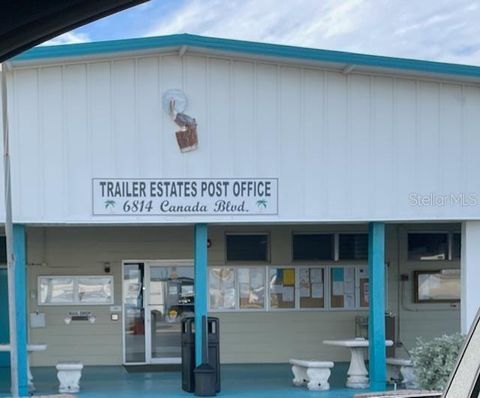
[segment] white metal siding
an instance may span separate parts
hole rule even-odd
[[[423,194],[480,193],[480,181],[477,177],[480,161],[476,151],[480,144],[480,90],[479,86],[432,80],[341,73],[297,66],[190,55],[164,55],[16,69],[10,81],[14,201],[15,221],[34,223],[189,222],[203,220],[198,217],[92,217],[91,178],[155,177],[279,177],[279,216],[213,217],[208,221],[314,221],[480,219],[479,206],[416,207],[409,205],[409,194],[414,192]],[[183,155],[178,149],[174,134],[176,127],[161,109],[161,96],[169,87],[185,90],[190,103],[186,113],[198,119],[199,149]]]

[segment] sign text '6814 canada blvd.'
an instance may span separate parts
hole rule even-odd
[[[278,215],[278,178],[260,178],[190,179],[98,179],[93,179],[93,215],[211,215]]]

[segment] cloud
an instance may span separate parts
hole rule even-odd
[[[88,34],[71,31],[58,36],[52,39],[47,41],[41,45],[50,45],[71,44],[89,42],[90,40]]]
[[[257,0],[191,0],[184,2],[166,17],[160,18],[141,35],[148,36],[181,33],[189,33],[220,37],[356,52],[480,65],[480,45],[478,41],[480,34],[480,7],[469,0],[423,0],[419,1],[391,0]]]

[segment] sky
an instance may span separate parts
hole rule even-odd
[[[46,44],[62,44],[187,33],[209,36],[361,53],[467,64],[480,66],[480,0],[152,0],[146,3],[82,27],[51,40]]]

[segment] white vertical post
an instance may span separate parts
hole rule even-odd
[[[461,330],[464,334],[468,333],[470,327],[480,306],[480,288],[479,284],[480,280],[480,221],[465,221],[462,225],[461,254]]]
[[[8,113],[7,98],[6,63],[1,63],[1,86],[3,139],[4,151],[3,161],[4,169],[4,186],[5,208],[5,229],[7,256],[8,278],[9,317],[10,339],[10,355],[11,377],[11,392],[13,397],[19,397],[17,357],[16,304],[15,300],[16,296],[15,291],[15,267],[13,243],[13,232],[11,202],[10,166],[9,149]]]

